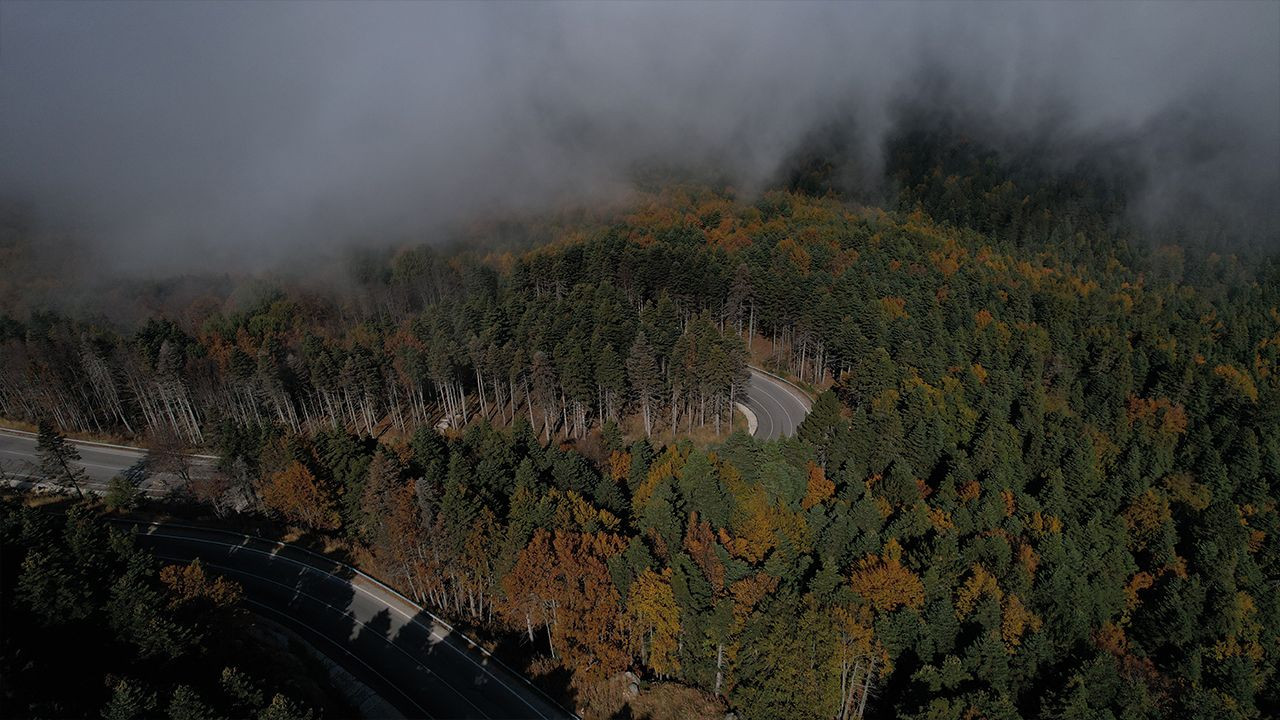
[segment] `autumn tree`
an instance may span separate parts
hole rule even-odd
[[[335,529],[339,526],[340,518],[329,495],[306,466],[295,460],[280,471],[270,474],[261,490],[262,501],[268,509],[278,513],[289,521],[298,523],[314,529]]]

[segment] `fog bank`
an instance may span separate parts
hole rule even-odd
[[[906,107],[933,107],[959,116],[996,142],[1044,142],[1069,163],[1074,149],[1118,148],[1143,171],[1141,212],[1162,215],[1197,207],[1274,216],[1280,169],[1280,3],[621,4],[53,3],[7,2],[0,6],[0,195],[22,198],[87,244],[96,268],[147,272],[264,267],[305,249],[401,239],[427,240],[478,213],[618,197],[637,163],[718,163],[747,191],[765,186],[813,129],[834,122],[850,130],[864,173],[873,178],[882,146]]]

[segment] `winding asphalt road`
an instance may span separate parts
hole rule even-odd
[[[244,601],[250,610],[291,629],[373,690],[404,716],[412,718],[558,718],[573,717],[516,673],[510,670],[441,620],[387,586],[356,569],[296,546],[224,531],[167,523],[139,526],[138,542],[164,560],[183,563],[199,558],[204,566],[238,581],[244,589]],[[87,473],[86,492],[103,492],[109,479],[138,464],[147,454],[139,449],[75,441]],[[9,483],[26,487],[40,484],[34,435],[0,429],[0,470]],[[156,496],[165,495],[177,478],[152,476],[143,484],[143,491]],[[191,474],[196,477],[211,471],[213,458],[195,458]]]
[[[205,566],[237,581],[244,587],[246,604],[254,611],[293,630],[365,684],[406,717],[451,718],[558,718],[571,716],[516,673],[505,668],[443,622],[383,584],[353,568],[298,547],[233,533],[169,523],[139,526],[139,542],[167,561],[188,562],[198,557]],[[744,404],[757,416],[756,438],[770,440],[793,435],[812,405],[808,397],[784,381],[752,367]],[[147,452],[138,448],[74,441],[86,473],[85,491],[103,492],[111,478],[139,465]],[[35,435],[0,428],[0,476],[12,484],[29,487],[40,484]],[[158,473],[149,475],[140,487],[145,494],[160,498],[182,483],[177,476]],[[189,474],[196,479],[211,473],[216,457],[194,456]]]
[[[754,437],[765,440],[792,436],[811,408],[811,400],[797,389],[776,377],[751,367],[745,405],[756,415],[757,425]]]
[[[240,583],[249,609],[294,631],[373,690],[406,718],[559,718],[570,716],[535,688],[442,621],[368,575],[346,565],[295,546],[229,532],[169,523],[138,526],[138,542],[168,562],[190,562],[198,557],[203,565]]]

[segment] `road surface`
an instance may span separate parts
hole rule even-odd
[[[355,569],[297,547],[223,531],[165,524],[140,526],[139,542],[165,560],[186,562],[199,557],[205,566],[242,584],[248,609],[288,627],[379,694],[387,702],[409,718],[557,718],[572,717],[515,673],[501,666],[441,621],[391,589]],[[85,491],[102,492],[110,478],[129,469],[145,457],[145,450],[75,441],[88,477]],[[10,482],[29,487],[39,481],[35,435],[0,429],[0,468]],[[150,477],[142,487],[151,495],[165,495],[177,477]],[[194,475],[210,471],[212,458],[196,458]]]
[[[811,401],[797,389],[770,375],[751,367],[745,404],[756,416],[757,424],[754,436],[759,439],[770,440],[793,435],[811,407]]]
[[[110,479],[125,472],[138,465],[147,454],[144,449],[89,442],[68,440],[80,453],[87,480],[83,488],[87,491],[104,492]],[[24,486],[40,481],[35,434],[0,428],[0,473],[5,478],[15,480]],[[146,496],[161,497],[184,482],[177,476],[169,473],[149,473],[139,488]],[[189,476],[195,478],[204,476],[211,472],[216,459],[208,456],[191,456]]]
[[[198,557],[204,566],[240,583],[248,609],[291,629],[380,695],[407,718],[562,718],[570,716],[519,676],[485,654],[457,632],[399,594],[353,568],[298,547],[228,532],[167,523],[139,526],[138,542],[166,561],[188,562]]]

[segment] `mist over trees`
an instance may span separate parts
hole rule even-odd
[[[902,163],[903,193],[896,209],[867,208],[824,195],[777,191],[748,202],[725,189],[668,183],[617,214],[544,216],[523,231],[556,239],[517,253],[408,247],[353,263],[354,291],[327,295],[287,284],[238,311],[204,299],[128,330],[46,313],[4,321],[3,413],[35,418],[44,407],[78,429],[165,433],[218,451],[224,480],[201,485],[196,498],[344,537],[371,552],[376,572],[424,604],[514,642],[572,677],[570,698],[589,714],[611,713],[594,688],[623,670],[700,689],[744,718],[1124,715],[1252,718],[1273,715],[1279,606],[1271,589],[1280,566],[1275,490],[1280,474],[1280,284],[1274,259],[1249,260],[1178,245],[1132,245],[1107,202],[1082,201],[1076,186],[987,180],[992,169],[942,154],[931,163],[920,149]],[[822,391],[795,438],[765,444],[729,430],[727,408],[740,391],[749,339],[756,358]]]
[[[975,3],[756,3],[748,13],[728,5],[685,3],[643,6],[384,4],[263,5],[53,4],[12,1],[1,10],[0,196],[25,201],[57,231],[49,241],[92,280],[105,274],[148,278],[161,273],[296,266],[299,254],[332,253],[347,245],[441,236],[480,217],[562,203],[626,202],[637,166],[713,165],[746,194],[766,190],[816,143],[837,148],[850,160],[848,178],[862,190],[892,197],[894,185],[880,186],[887,145],[921,118],[950,114],[968,137],[1017,157],[1068,169],[1077,163],[1122,159],[1138,216],[1180,227],[1208,215],[1266,231],[1274,248],[1280,168],[1280,11],[1272,3],[1037,3],[1025,6]]]
[[[639,713],[642,700],[675,688],[739,718],[1263,718],[1280,716],[1280,268],[1276,196],[1280,191],[1280,5],[778,5],[732,14],[722,6],[565,6],[323,5],[94,6],[87,10],[5,3],[0,13],[0,189],[26,201],[0,208],[0,419],[39,426],[42,470],[72,492],[80,488],[68,431],[145,442],[149,465],[181,477],[188,451],[216,452],[219,471],[173,488],[224,519],[243,513],[347,544],[371,571],[424,605],[502,646],[537,681],[591,718]],[[1,507],[6,556],[22,550],[22,586],[89,617],[98,612],[65,588],[105,586],[74,544]],[[813,409],[791,439],[754,440],[737,414],[752,364],[766,366],[813,392]],[[111,565],[140,592],[160,593],[149,569],[113,544]],[[621,701],[607,690],[629,671],[641,678],[642,696]],[[111,507],[138,503],[129,479],[112,481]],[[121,706],[142,697],[123,683]]]

